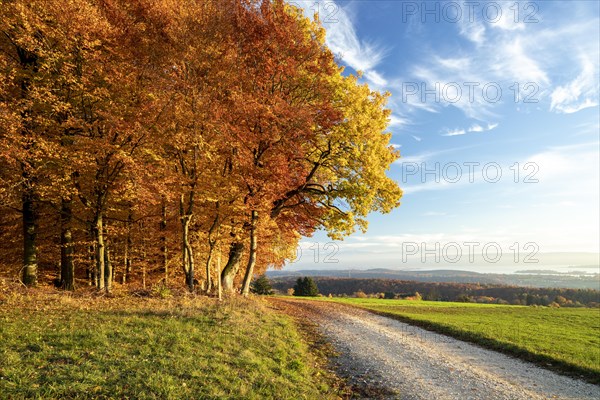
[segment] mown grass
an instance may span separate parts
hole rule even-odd
[[[70,298],[63,295],[19,296],[0,302],[0,397],[14,399],[28,398],[79,399],[89,398],[182,399],[231,399],[337,398],[328,378],[316,365],[316,361],[291,320],[268,309],[257,301],[231,300],[221,305],[207,299],[180,298],[167,300],[122,298],[105,299],[91,298]]]
[[[600,310],[580,308],[556,308],[422,301],[345,298],[321,299],[353,305],[380,313],[435,331],[472,342],[529,360],[537,362],[541,365],[584,377],[591,382],[600,383]]]

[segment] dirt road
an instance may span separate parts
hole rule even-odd
[[[398,321],[349,306],[324,302],[274,299],[273,306],[295,316],[313,321],[339,354],[334,360],[336,371],[355,387],[366,386],[379,388],[377,398],[404,399],[468,400],[535,399],[600,399],[600,386],[573,379],[508,356],[442,335],[430,332]]]

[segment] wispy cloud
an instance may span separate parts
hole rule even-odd
[[[298,2],[306,8],[314,9],[316,3],[322,8],[330,10],[335,10],[334,18],[328,23],[328,19],[324,19],[323,23],[326,29],[326,42],[328,46],[342,61],[345,64],[357,71],[363,71],[365,79],[375,86],[380,87],[386,86],[388,82],[381,72],[376,70],[377,66],[382,62],[388,52],[387,48],[379,44],[360,39],[357,34],[351,15],[351,5],[342,7],[341,5],[331,0],[323,1]]]
[[[455,129],[453,130],[449,130],[445,133],[441,135],[443,136],[456,136],[465,135],[467,132],[463,129]]]
[[[491,110],[495,106],[485,98],[486,93],[482,92],[482,87],[490,81],[486,79],[484,71],[479,69],[472,59],[468,57],[443,57],[439,55],[431,55],[430,62],[414,66],[411,71],[411,80],[403,83],[401,88],[407,103],[415,109],[421,109],[432,112],[436,112],[445,107],[454,107],[462,111],[467,117],[483,120],[497,117]],[[410,95],[418,88],[416,95]]]
[[[364,72],[364,76],[370,83],[379,88],[383,88],[387,86],[388,85],[388,81],[378,72],[374,70],[366,70],[368,71]]]
[[[433,180],[421,183],[414,184],[410,185],[406,185],[402,186],[402,190],[404,195],[410,195],[421,192],[438,191],[443,190],[456,189],[460,187],[463,187],[469,183],[468,179],[464,179],[457,182],[451,182],[444,180],[439,180],[437,181]]]
[[[445,133],[442,134],[442,136],[448,136],[446,137],[464,135],[470,133],[478,133],[490,131],[494,129],[500,125],[497,123],[488,123],[487,126],[482,126],[476,123],[465,129],[446,129]]]
[[[587,55],[581,55],[581,73],[572,81],[563,86],[558,87],[550,94],[551,100],[550,109],[562,113],[574,113],[583,109],[598,106],[598,89],[599,81],[597,68]]]
[[[429,92],[439,85],[442,96],[414,96],[406,101],[409,110],[424,110],[436,113],[445,107],[453,107],[462,111],[467,117],[483,120],[502,117],[497,114],[501,107],[511,102],[520,103],[514,107],[523,108],[524,96],[528,96],[528,102],[547,104],[550,110],[559,113],[572,113],[600,104],[598,76],[600,54],[597,44],[599,17],[582,13],[582,19],[559,19],[552,22],[552,27],[542,23],[545,11],[553,15],[558,11],[550,6],[533,15],[541,23],[525,23],[524,18],[531,15],[521,13],[517,19],[511,3],[502,3],[501,17],[495,21],[486,21],[478,13],[472,21],[462,18],[456,25],[459,34],[469,41],[455,46],[441,46],[431,43],[427,56],[423,57],[408,70],[408,76],[401,82],[416,82],[424,84]],[[444,89],[457,82],[462,88],[462,96],[445,98]],[[482,93],[486,84],[501,87],[502,95],[495,100],[493,91]],[[467,96],[465,83],[474,83],[478,85],[474,96]]]
[[[513,81],[523,83],[533,83],[542,87],[548,85],[550,82],[547,72],[544,70],[540,61],[535,59],[531,50],[519,36],[513,40],[504,43],[497,48],[496,67],[501,76],[509,76]],[[514,36],[514,33],[509,34]]]
[[[443,150],[437,150],[427,151],[405,157],[403,157],[395,162],[397,164],[420,163],[439,159],[441,156],[454,153],[473,148],[478,147],[477,145],[468,145],[464,146],[442,149]]]
[[[392,114],[389,119],[390,120],[389,125],[391,127],[400,127],[409,124],[409,120],[407,119],[394,114]]]
[[[519,16],[517,12],[517,15],[509,9],[505,5],[505,8],[496,20],[490,21],[488,25],[493,28],[508,31],[518,31],[525,30],[524,18],[514,18]],[[535,16],[531,16],[527,19],[531,22],[537,21],[537,18]]]
[[[485,34],[486,30],[484,24],[477,20],[470,21],[467,19],[461,18],[459,27],[459,31],[461,35],[477,45],[482,45],[485,41]]]
[[[485,129],[481,126],[477,124],[473,124],[468,130],[468,132],[483,132],[484,130]]]

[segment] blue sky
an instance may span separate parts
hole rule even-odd
[[[315,268],[439,267],[448,268],[469,265],[474,269],[514,263],[515,253],[522,260],[524,255],[561,252],[599,252],[599,169],[599,117],[600,3],[595,1],[426,2],[398,1],[292,1],[310,14],[318,10],[327,32],[327,43],[351,73],[360,70],[369,86],[390,93],[392,143],[399,148],[403,157],[388,171],[404,191],[402,206],[388,215],[371,215],[368,234],[357,234],[328,246],[329,240],[322,232],[302,242],[301,257],[289,267],[302,269]],[[531,268],[546,266],[544,257],[532,257]],[[500,263],[493,262],[498,251],[504,256]],[[457,253],[464,255],[458,263],[451,263]],[[323,262],[327,255],[337,263]],[[473,253],[474,261],[465,261]]]

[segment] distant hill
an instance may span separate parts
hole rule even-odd
[[[592,289],[542,288],[495,284],[443,282],[430,282],[374,278],[313,277],[322,295],[388,298],[413,298],[420,297],[426,300],[445,301],[456,301],[524,305],[534,305],[574,307],[580,307],[584,306],[597,307],[600,303],[600,291]],[[271,278],[273,288],[283,293],[294,286],[296,277],[283,277]]]
[[[408,271],[377,268],[364,270],[355,269],[343,270],[312,270],[292,271],[288,270],[274,271],[268,271],[267,276],[271,278],[296,277],[303,276],[341,278],[388,279],[424,282],[476,283],[483,284],[510,285],[530,287],[551,288],[594,289],[600,290],[600,274],[593,272],[566,273],[546,270],[538,271],[529,270],[516,274],[479,273],[470,271],[448,270],[414,271]]]

